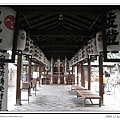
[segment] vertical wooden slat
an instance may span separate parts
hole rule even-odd
[[[103,106],[103,91],[104,93],[103,84],[103,62],[102,55],[99,55],[99,94],[101,97],[101,103]]]
[[[84,67],[82,63],[81,64],[81,86],[85,87],[85,80],[84,71]]]
[[[90,58],[88,58],[88,90],[92,89],[91,88],[91,65]]]
[[[17,62],[17,76],[16,89],[16,105],[21,105],[21,93],[20,89],[21,81],[21,68],[22,56],[20,55],[18,55]]]

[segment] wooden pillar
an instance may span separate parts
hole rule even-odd
[[[39,65],[39,88],[40,86],[41,82],[40,84],[41,79],[41,75],[42,67],[43,66]]]
[[[51,77],[50,84],[53,84],[53,58],[51,58]]]
[[[88,90],[91,90],[91,64],[89,56],[88,59]]]
[[[22,59],[22,55],[16,55],[18,56],[17,61],[17,76],[16,89],[16,105],[21,105],[21,93],[20,89],[21,81],[21,67],[22,63],[21,65]]]
[[[36,89],[37,82],[36,78],[33,78],[33,85],[35,88]],[[35,64],[34,68],[34,72],[37,72],[37,64]],[[37,76],[36,75],[36,77],[37,77]]]
[[[31,80],[31,59],[28,59],[28,77],[30,83]]]
[[[112,66],[110,66],[110,75],[112,72],[111,73],[112,70]]]
[[[99,55],[99,94],[101,97],[101,105],[103,105],[103,95],[104,91],[103,82],[103,60],[102,55]]]
[[[78,74],[79,70],[79,65],[77,63],[77,85],[79,85],[79,78]]]
[[[82,63],[81,64],[81,86],[85,87],[85,80],[84,71],[84,67]]]
[[[44,74],[46,74],[46,71],[44,66]]]
[[[74,66],[72,66],[72,75],[74,71]]]

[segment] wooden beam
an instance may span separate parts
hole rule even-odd
[[[54,14],[52,13],[57,14],[80,14],[78,15],[83,14],[87,14],[98,15],[102,14],[105,10],[110,10],[108,9],[112,8],[110,9],[115,8],[117,7],[114,5],[109,5],[111,6],[105,5],[8,5],[9,7],[13,7],[16,11],[20,11],[22,15],[23,14],[30,14],[28,13],[33,14]]]
[[[73,53],[74,51],[65,50],[61,50],[61,51],[58,50],[54,51],[56,50],[49,51],[45,50],[47,51],[44,50],[45,53],[58,53],[56,52],[60,53],[64,52],[63,53],[65,52],[66,53]]]
[[[96,32],[97,31],[91,30],[72,30],[60,29],[62,28],[58,29],[59,28],[51,30],[47,30],[33,29],[28,29],[30,30],[26,29],[26,31],[32,36],[37,36],[35,35],[40,36],[77,36],[88,37],[92,34]]]

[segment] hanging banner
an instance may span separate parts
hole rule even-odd
[[[8,96],[8,63],[1,63],[0,61],[0,111],[7,111]],[[8,55],[9,57],[8,53],[4,53],[0,52],[0,58],[7,58],[8,60]]]
[[[19,30],[19,33],[17,43],[17,50],[24,50],[25,49],[26,39],[26,31],[22,30]]]
[[[99,31],[96,35],[96,44],[97,50],[98,52],[102,52],[103,50],[103,35],[101,31]]]
[[[89,40],[87,48],[88,52],[88,55],[98,55],[98,53],[96,43],[96,39],[95,38],[91,38],[93,39]]]
[[[11,50],[12,48],[13,38],[14,34],[14,30],[16,15],[16,11],[11,8],[7,7],[0,7],[0,50]]]
[[[105,22],[106,20],[106,27],[105,25],[106,33],[106,43],[108,47],[107,51],[120,51],[120,10],[111,10],[113,11],[109,11],[106,15]]]

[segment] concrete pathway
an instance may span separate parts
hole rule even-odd
[[[71,91],[71,85],[41,85],[41,87],[37,87],[36,96],[35,95],[33,90],[31,90],[31,94],[29,104],[28,101],[21,101],[22,105],[20,106],[15,106],[16,95],[16,91],[15,87],[9,87],[8,94],[8,112],[81,112],[79,113],[84,112],[120,112],[120,103],[119,105],[120,99],[119,92],[117,91],[115,95],[113,94],[109,95],[105,94],[104,97],[104,106],[100,107],[97,105],[85,107],[83,107],[83,99],[79,97],[79,98],[76,97],[76,93],[75,91]],[[22,99],[27,99],[27,92],[22,92]],[[96,102],[97,102],[97,100],[93,101]],[[90,100],[86,101],[89,102],[89,101]]]

